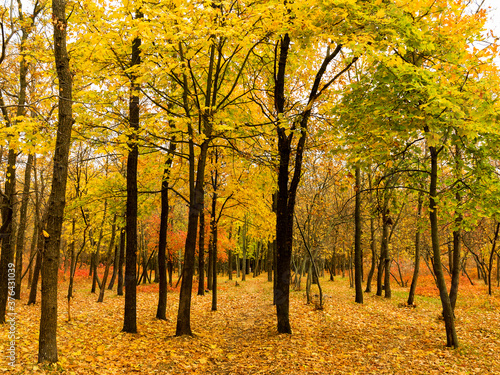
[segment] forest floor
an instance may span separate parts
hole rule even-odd
[[[364,293],[364,304],[354,304],[354,293],[347,278],[336,277],[334,282],[320,279],[326,297],[324,310],[315,310],[314,306],[305,304],[305,291],[292,291],[290,305],[292,335],[276,334],[275,308],[272,304],[272,285],[265,274],[255,278],[248,274],[247,281],[227,281],[227,276],[219,278],[218,311],[211,312],[211,293],[200,296],[193,294],[191,323],[195,337],[174,337],[178,302],[178,289],[168,293],[167,321],[155,320],[158,284],[138,286],[138,334],[121,333],[124,298],[108,290],[103,303],[96,303],[97,296],[90,293],[90,281],[82,276],[77,280],[75,297],[72,304],[72,321],[67,322],[66,281],[60,282],[60,292],[58,340],[59,364],[51,367],[37,364],[40,304],[26,306],[26,289],[16,306],[17,366],[13,372],[4,354],[8,346],[8,325],[0,328],[0,372],[14,374],[246,374],[500,374],[500,289],[494,288],[497,295],[489,298],[483,285],[473,286],[463,279],[456,310],[458,335],[461,346],[453,351],[445,347],[444,323],[440,318],[440,304],[431,280],[423,280],[416,299],[417,308],[399,307],[406,301],[408,288],[393,287],[393,296],[391,300]]]

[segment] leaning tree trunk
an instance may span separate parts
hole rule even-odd
[[[431,161],[430,186],[429,193],[430,197],[429,202],[429,215],[431,227],[431,236],[433,255],[433,267],[436,278],[436,283],[439,290],[443,311],[447,341],[447,347],[458,347],[458,340],[455,327],[455,320],[451,302],[449,296],[441,262],[441,254],[439,240],[438,217],[438,209],[436,200],[437,196],[438,166],[438,155],[439,151],[433,146],[429,146]]]
[[[54,27],[54,50],[55,62],[59,84],[58,123],[56,141],[53,162],[53,172],[51,193],[49,197],[46,230],[47,238],[43,248],[41,273],[42,281],[42,295],[38,363],[48,362],[53,363],[58,361],[57,344],[57,298],[59,253],[62,225],[64,217],[65,199],[72,125],[74,121],[72,117],[72,75],[69,65],[69,58],[66,47],[66,35],[67,21],[65,9],[66,1],[62,0],[52,0],[52,7],[53,13],[52,20]]]
[[[34,269],[31,283],[30,288],[30,292],[28,300],[27,305],[35,304],[36,302],[38,286],[38,282],[41,268],[41,264],[42,260],[41,255],[41,249],[36,248],[38,249],[34,250],[36,251],[36,255]],[[41,239],[37,240],[40,244]]]

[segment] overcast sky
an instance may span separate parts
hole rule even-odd
[[[498,37],[500,33],[500,0],[485,0],[485,5],[491,7],[490,12],[491,12],[490,17],[490,19],[488,23],[488,28],[494,29]]]

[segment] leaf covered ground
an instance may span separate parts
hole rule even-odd
[[[26,306],[26,290],[22,301],[17,303],[17,366],[14,372],[8,366],[4,355],[7,345],[7,326],[1,327],[0,346],[2,353],[0,371],[16,374],[44,374],[53,373],[78,374],[362,374],[500,374],[500,298],[486,296],[484,287],[463,285],[456,310],[458,335],[462,347],[455,350],[445,348],[444,323],[439,319],[440,304],[431,287],[422,286],[416,300],[417,308],[400,307],[407,297],[407,289],[394,287],[391,301],[366,293],[364,305],[354,303],[354,290],[350,288],[347,279],[337,277],[334,282],[322,280],[325,296],[325,308],[319,311],[306,304],[304,291],[291,291],[291,313],[292,335],[276,334],[275,310],[272,304],[272,285],[265,274],[253,279],[250,274],[246,282],[227,281],[227,276],[219,279],[218,312],[211,312],[211,293],[199,297],[194,293],[192,301],[192,326],[195,337],[174,337],[178,298],[178,291],[174,290],[168,294],[167,322],[155,319],[158,285],[142,285],[138,287],[138,334],[121,333],[124,299],[107,290],[104,303],[96,303],[97,296],[90,293],[90,281],[83,277],[77,281],[75,298],[72,304],[72,321],[67,322],[66,283],[60,283],[59,326],[58,335],[59,363],[55,366],[43,366],[36,363],[37,359],[40,304]]]

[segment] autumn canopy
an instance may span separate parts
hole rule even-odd
[[[305,301],[324,314],[336,275],[348,278],[353,302],[364,304],[372,291],[379,296],[404,298],[404,307],[415,308],[425,288],[437,301],[432,312],[441,325],[443,346],[460,348],[460,307],[469,297],[461,295],[460,286],[486,284],[481,299],[498,292],[500,273],[499,231],[500,227],[500,161],[498,39],[485,25],[490,15],[485,3],[460,0],[333,0],[127,1],[19,0],[0,2],[1,44],[0,71],[0,168],[1,197],[0,320],[8,330],[9,316],[26,303],[40,312],[37,362],[53,364],[69,354],[58,349],[58,324],[76,319],[82,307],[75,295],[82,289],[98,294],[99,304],[115,295],[114,329],[129,335],[144,332],[140,293],[155,293],[153,317],[173,324],[163,335],[196,336],[199,298],[216,314],[225,314],[230,293],[269,289],[246,279],[252,274],[270,288],[267,303],[275,305],[271,333],[293,334],[297,293],[305,284]],[[153,289],[141,289],[140,284],[152,284]],[[37,302],[38,279],[42,289]]]

